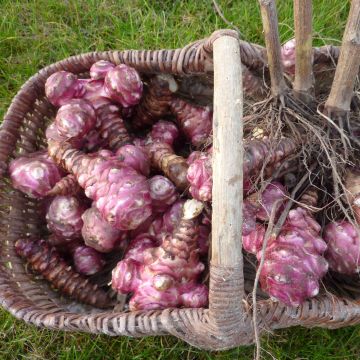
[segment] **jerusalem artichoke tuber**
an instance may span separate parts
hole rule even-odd
[[[147,219],[152,213],[149,186],[145,177],[137,173],[135,170],[125,166],[118,160],[112,158],[108,159],[98,155],[94,154],[90,156],[72,148],[66,143],[60,144],[52,141],[49,145],[49,153],[56,161],[59,164],[69,172],[75,175],[80,185],[85,191],[86,196],[92,200],[104,219],[112,225],[120,230],[129,230],[134,229]]]
[[[193,105],[179,98],[174,98],[171,103],[171,111],[175,116],[180,127],[186,136],[191,142],[194,146],[198,147],[206,143],[209,137],[212,130],[212,111],[207,107],[201,107]]]
[[[29,196],[35,198],[39,198],[44,197],[61,178],[62,174],[58,167],[45,151],[40,151],[22,156],[21,156],[11,161],[9,165],[9,171],[12,184],[14,188],[23,192]]]
[[[76,197],[72,196],[56,196],[52,201],[47,212],[46,217],[48,225],[49,230],[53,232],[56,236],[69,239],[75,239],[81,237],[81,229],[83,225],[83,222],[81,218],[82,215],[85,210],[84,206],[80,204],[80,201]]]
[[[95,285],[91,284],[89,280],[77,273],[63,260],[58,252],[52,247],[47,244],[45,240],[40,240],[34,241],[27,239],[20,239],[15,244],[15,250],[18,255],[26,260],[34,271],[41,274],[45,279],[49,281],[54,288],[76,300],[100,308],[108,308],[114,305],[107,293]]]
[[[141,129],[152,125],[157,120],[170,113],[170,104],[173,94],[177,91],[178,87],[176,82],[172,75],[166,74],[160,74],[151,78],[148,87],[141,102],[135,111],[132,122],[133,129]]]
[[[113,271],[112,278],[112,288],[121,293],[134,292],[129,304],[131,310],[159,309],[184,305],[200,307],[207,305],[207,288],[195,282],[204,269],[204,265],[198,260],[197,238],[199,233],[197,218],[201,212],[203,207],[201,203],[195,200],[188,200],[184,205],[183,215],[177,228],[171,235],[167,236],[159,247],[149,248],[143,251],[143,258],[139,261],[129,258],[120,261]]]
[[[93,206],[85,211],[82,216],[83,226],[81,232],[83,238],[86,245],[93,248],[98,251],[104,253],[110,252],[118,246],[121,242],[125,240],[127,236],[125,232],[117,229],[112,226],[106,221],[102,218],[99,211]]]

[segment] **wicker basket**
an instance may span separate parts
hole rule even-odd
[[[96,52],[74,56],[44,68],[26,82],[14,99],[4,119],[0,132],[0,168],[3,173],[0,183],[1,261],[0,282],[0,295],[1,305],[17,318],[36,325],[49,328],[112,335],[140,336],[172,334],[195,346],[206,349],[219,350],[253,342],[253,331],[251,302],[246,301],[244,282],[243,259],[240,240],[242,189],[241,159],[242,149],[242,120],[242,104],[241,61],[248,69],[264,72],[266,62],[264,48],[239,41],[235,32],[228,30],[216,31],[210,38],[195,42],[181,49],[152,51],[120,51]],[[12,188],[6,172],[6,164],[21,153],[29,153],[45,146],[44,130],[55,110],[44,97],[44,83],[49,75],[59,70],[66,70],[78,74],[85,74],[92,64],[101,59],[131,65],[142,73],[172,73],[179,77],[200,76],[205,75],[211,79],[214,71],[214,170],[212,256],[210,267],[210,304],[208,309],[168,309],[161,311],[123,312],[93,310],[84,313],[83,308],[69,305],[69,301],[61,297],[42,280],[36,278],[26,270],[23,261],[16,256],[13,245],[17,239],[26,235],[39,236],[43,224],[38,214],[38,204]],[[297,325],[333,328],[360,322],[360,306],[357,301],[345,299],[329,294],[324,294],[303,303],[302,307],[292,308],[267,299],[258,301],[258,329],[265,331]],[[339,49],[332,47],[315,50],[315,61],[323,62],[331,57],[337,58]]]

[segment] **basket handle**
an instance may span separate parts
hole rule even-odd
[[[210,313],[219,319],[234,316],[233,320],[238,323],[242,313],[241,300],[244,296],[243,259],[242,254],[242,217],[243,195],[243,99],[242,74],[239,41],[237,37],[225,35],[217,38],[213,44],[214,82],[213,148],[213,178],[212,201],[212,248],[210,290]]]

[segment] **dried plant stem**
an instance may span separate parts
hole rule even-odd
[[[339,59],[330,93],[325,105],[325,113],[330,117],[334,119],[339,119],[343,120],[347,118],[348,113],[350,109],[351,100],[353,96],[353,92],[355,80],[358,74],[360,62],[360,0],[353,0],[351,6],[347,22],[342,41]]]
[[[312,45],[312,0],[294,0],[294,14],[295,30],[296,50],[294,92],[295,96],[307,104],[311,103],[314,92],[314,81],[312,69],[312,58],[313,54]]]
[[[277,97],[283,94],[287,88],[284,78],[283,71],[283,66],[281,60],[281,47],[278,29],[278,21],[275,0],[259,0],[264,33],[269,67],[271,82],[271,89],[273,96]]]

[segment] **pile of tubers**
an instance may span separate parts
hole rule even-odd
[[[143,80],[134,68],[122,64],[117,66],[107,61],[98,61],[91,66],[89,79],[80,79],[74,74],[64,71],[55,72],[46,80],[45,93],[50,103],[57,108],[56,116],[46,129],[47,149],[15,158],[8,167],[13,187],[44,203],[47,229],[43,239],[24,238],[17,241],[15,247],[17,254],[28,262],[30,268],[48,280],[54,288],[78,301],[102,308],[112,307],[117,304],[107,287],[92,283],[93,275],[101,275],[109,265],[109,254],[118,254],[122,259],[112,267],[111,288],[120,294],[131,294],[128,305],[130,310],[158,309],[181,306],[190,307],[205,307],[208,302],[208,288],[204,283],[211,225],[203,196],[190,196],[189,181],[193,183],[191,192],[201,194],[206,185],[211,194],[211,179],[207,179],[208,186],[201,176],[194,174],[198,179],[191,180],[188,171],[190,157],[195,163],[204,153],[193,149],[206,150],[212,128],[212,110],[208,107],[197,106],[176,96],[178,85],[172,75],[157,75]],[[177,154],[179,150],[189,158]]]
[[[115,293],[126,295],[128,310],[164,309],[171,307],[205,307],[208,303],[208,264],[211,229],[212,170],[212,106],[200,106],[180,95],[186,85],[168,74],[140,75],[134,68],[101,60],[92,65],[89,79],[80,79],[74,74],[64,71],[55,72],[46,80],[45,93],[48,101],[57,108],[57,114],[46,130],[47,149],[15,158],[8,167],[13,187],[45,205],[47,228],[43,239],[23,238],[16,242],[15,249],[33,271],[40,274],[64,295],[99,308],[110,308],[116,305]],[[344,185],[338,205],[333,205],[339,191],[337,187],[324,189],[326,169],[321,172],[312,159],[304,159],[308,144],[298,131],[288,131],[308,121],[306,110],[298,122],[288,127],[290,112],[284,109],[294,110],[294,100],[284,79],[284,73],[290,80],[298,78],[296,57],[297,47],[301,53],[303,44],[292,39],[280,49],[280,44],[267,44],[272,95],[267,99],[266,87],[258,77],[244,67],[243,79],[245,92],[262,97],[261,106],[252,109],[244,120],[243,195],[242,243],[244,255],[258,272],[261,289],[274,301],[279,301],[289,306],[297,306],[320,293],[323,279],[329,272],[353,276],[360,270],[360,211],[357,163],[349,157],[343,170],[335,173]],[[101,286],[93,282],[93,276],[101,275],[109,265],[109,254],[119,254],[119,261],[111,267],[111,284]],[[306,96],[296,87],[303,108],[311,109],[316,102],[312,88]],[[272,127],[258,119],[271,118],[273,109],[282,123],[276,139]],[[323,111],[330,117],[334,117],[334,104],[327,103]],[[273,21],[265,3],[261,1],[263,19],[269,16],[268,22]],[[308,179],[299,180],[299,175],[309,170]],[[266,102],[272,110],[263,110]],[[335,122],[342,117],[336,112]],[[270,51],[279,45],[279,52]],[[317,159],[322,161],[320,148]]]

